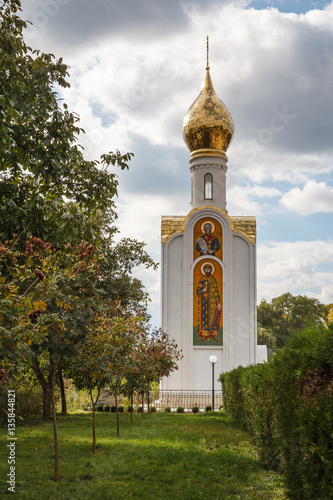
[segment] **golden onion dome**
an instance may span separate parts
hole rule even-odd
[[[184,140],[192,154],[191,157],[196,156],[200,156],[223,155],[231,142],[234,130],[234,124],[230,114],[224,103],[220,100],[215,91],[212,82],[209,70],[209,65],[207,64],[204,83],[201,92],[189,109],[183,121],[183,132]]]

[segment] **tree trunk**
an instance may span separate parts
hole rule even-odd
[[[46,380],[42,372],[37,358],[37,354],[32,356],[32,364],[34,372],[42,388],[43,394],[43,419],[52,419],[52,374],[51,369],[49,370],[48,379]]]
[[[47,382],[46,382],[42,384],[43,396],[43,418],[46,419],[52,419],[53,414],[52,405],[53,405],[52,398],[54,398],[54,396],[52,388],[52,381],[50,378],[50,374]]]
[[[150,395],[149,388],[148,386],[147,398],[148,410],[148,414],[150,410],[149,406],[150,408]]]
[[[130,393],[130,404],[131,420],[131,424],[133,424],[133,388]]]
[[[116,410],[116,414],[117,430],[117,436],[119,436],[120,432],[119,416],[118,405],[118,401],[117,392],[115,392],[115,398]]]
[[[141,415],[143,418],[144,414],[144,390],[142,393],[142,404]]]
[[[58,436],[57,431],[56,410],[55,406],[54,389],[54,371],[52,371],[50,369],[51,389],[52,409],[53,419],[54,440],[55,456],[55,458],[54,480],[57,481],[59,480],[59,455]]]
[[[67,414],[67,406],[65,389],[64,385],[64,381],[63,376],[62,369],[59,369],[58,374],[58,379],[61,395],[61,403],[62,411],[61,409],[62,414]]]
[[[96,408],[96,404],[98,400],[100,393],[101,388],[98,388],[97,397],[96,395],[96,399],[94,402],[93,395],[93,391],[92,387],[89,387],[90,396],[93,410],[93,445],[92,450],[95,455],[96,451],[96,431],[95,420]]]
[[[96,452],[96,436],[95,419],[96,403],[93,403],[93,448],[92,450],[95,455]]]

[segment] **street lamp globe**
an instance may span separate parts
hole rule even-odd
[[[209,362],[212,364],[218,363],[217,362],[217,357],[215,355],[211,355],[209,358]]]

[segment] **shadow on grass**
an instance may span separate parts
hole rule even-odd
[[[135,415],[134,425],[130,426],[130,414],[121,414],[121,436],[117,438],[115,434],[115,415],[110,413],[100,413],[96,415],[97,433],[97,455],[92,455],[92,413],[84,413],[59,417],[60,469],[61,482],[57,483],[49,480],[53,472],[53,457],[52,424],[36,419],[24,423],[18,431],[17,466],[17,490],[20,499],[36,498],[42,499],[125,499],[132,497],[150,499],[186,498],[219,499],[263,499],[286,498],[279,493],[279,479],[276,474],[269,474],[261,469],[260,464],[253,453],[247,435],[238,429],[231,428],[229,417],[217,413],[193,415],[157,414]]]

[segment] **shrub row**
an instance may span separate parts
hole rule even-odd
[[[309,328],[292,336],[284,348],[278,352],[269,363],[246,368],[240,367],[219,377],[223,388],[224,408],[238,423],[250,433],[263,461],[267,466],[280,469],[284,474],[289,497],[296,500],[333,498],[332,476],[333,472],[333,328],[321,326]]]

